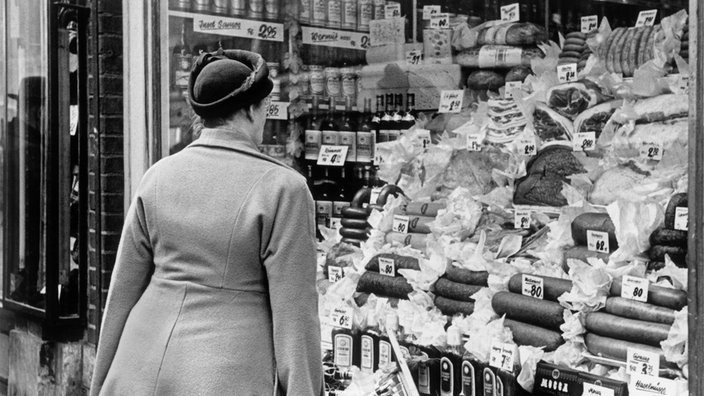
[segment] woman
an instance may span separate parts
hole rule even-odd
[[[267,97],[273,88],[264,59],[248,51],[221,51],[200,56],[190,75],[189,92],[192,107],[205,124],[199,138],[182,151],[160,161],[146,172],[126,218],[103,320],[90,395],[318,395],[322,393],[322,373],[319,326],[315,285],[314,206],[304,178],[288,167],[258,152],[266,119]]]

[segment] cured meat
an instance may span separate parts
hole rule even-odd
[[[527,168],[528,175],[517,181],[514,196],[514,204],[553,206],[567,206],[567,201],[561,193],[564,183],[568,183],[567,176],[585,172],[581,164],[574,156],[571,148],[564,146],[550,146],[543,149],[528,163]]]
[[[466,50],[460,53],[456,57],[456,63],[463,67],[487,69],[504,68],[511,68],[517,66],[530,66],[532,59],[543,58],[544,54],[540,49],[531,47],[527,48],[523,48],[506,46],[483,46],[483,47]]]
[[[537,102],[533,115],[534,121],[534,126],[537,134],[542,141],[563,140],[571,140],[573,133],[573,125],[570,120],[562,116],[545,105],[539,102]]]
[[[623,105],[623,100],[615,100],[606,102],[593,107],[581,113],[574,121],[574,133],[587,132],[594,131],[597,138],[598,138],[607,122],[611,117],[615,111]]]
[[[508,154],[504,153],[500,149],[487,147],[478,152],[463,150],[456,150],[453,155],[443,177],[442,185],[444,189],[453,190],[460,186],[468,189],[472,195],[483,195],[488,193],[497,186],[492,176],[493,169],[504,169],[508,166],[509,158]]]
[[[533,74],[532,69],[527,66],[516,66],[508,71],[505,78],[505,82],[515,81],[519,81],[523,82],[527,76]]]
[[[499,89],[505,85],[505,79],[503,75],[494,71],[484,70],[478,70],[480,71],[475,71],[470,74],[467,79],[467,86],[473,90],[484,91],[489,90],[498,92]]]
[[[583,79],[575,82],[556,86],[549,89],[546,95],[548,105],[562,115],[573,120],[581,113],[588,109],[597,105],[609,99],[609,97],[603,93],[600,87],[592,81],[587,79]]]
[[[528,122],[524,115],[513,100],[504,100],[492,99],[488,101],[489,108],[488,113],[490,119],[486,129],[486,140],[491,143],[495,143],[499,144],[511,142],[517,135],[521,133]]]
[[[535,24],[528,22],[523,23],[511,23],[496,25],[484,28],[479,31],[478,40],[478,45],[500,45],[523,46],[533,46],[547,40],[547,34],[543,28]]]
[[[639,186],[648,175],[642,172],[637,171],[627,166],[617,166],[606,171],[597,179],[593,186],[592,190],[589,195],[589,199],[593,204],[602,205],[609,205],[620,197],[627,198],[632,195],[634,187]]]
[[[671,94],[667,94],[639,100],[633,105],[633,109],[637,115],[636,123],[650,123],[675,119],[680,118],[687,118],[689,113],[689,103],[687,95]]]

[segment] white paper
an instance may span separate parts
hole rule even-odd
[[[439,106],[438,111],[440,113],[459,113],[461,112],[464,95],[464,90],[442,90],[441,93]]]
[[[544,281],[542,277],[533,276],[528,274],[522,274],[522,294],[526,296],[533,297],[539,299],[543,299],[544,295]]]

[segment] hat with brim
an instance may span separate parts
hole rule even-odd
[[[208,118],[217,117],[229,114],[237,110],[259,102],[271,93],[274,83],[268,78],[269,72],[264,59],[259,55],[250,51],[238,50],[219,50],[213,53],[204,53],[196,60],[190,75],[188,91],[190,103],[196,114],[202,117]]]

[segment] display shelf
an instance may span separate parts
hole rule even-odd
[[[284,25],[280,23],[228,17],[218,15],[204,14],[180,11],[170,10],[169,16],[189,19],[193,19],[193,32],[200,33],[263,40],[270,41],[283,42],[284,38]]]

